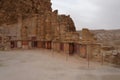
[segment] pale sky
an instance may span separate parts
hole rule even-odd
[[[74,0],[76,1],[72,0],[52,0],[52,6],[53,10],[58,9],[59,13],[59,14],[63,14],[70,15],[74,21],[75,25],[77,30],[79,30],[83,28],[96,29],[120,29],[120,0]]]

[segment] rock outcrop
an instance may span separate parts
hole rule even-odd
[[[51,3],[50,0],[0,0],[0,22],[1,24],[6,23],[15,23],[17,20],[19,14],[22,14],[23,18],[25,18],[31,15],[32,14],[43,14],[47,11],[51,11],[50,12],[52,11],[51,7]]]
[[[4,34],[4,36],[8,37],[9,40],[7,41],[14,41],[10,43],[16,46],[17,44],[13,42],[16,41],[22,41],[23,45],[26,44],[28,45],[28,42],[31,41],[56,41],[63,42],[65,41],[70,42],[77,41],[79,40],[79,36],[76,32],[75,26],[73,21],[71,17],[68,15],[59,15],[57,10],[53,11],[52,10],[51,5],[51,0],[10,0],[4,1],[6,0],[0,0],[0,27],[4,28],[4,32],[5,33],[0,33],[1,37],[0,35],[1,40],[4,40],[3,38],[3,34]],[[1,41],[3,42],[5,41]]]

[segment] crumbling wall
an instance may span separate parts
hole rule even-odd
[[[43,14],[47,11],[53,12],[52,11],[51,4],[50,0],[16,0],[18,1],[14,0],[10,0],[4,1],[6,0],[0,0],[0,24],[6,23],[10,23],[13,24],[17,22],[18,14],[22,14],[24,19],[31,15],[32,14]]]
[[[22,26],[21,30],[22,28],[21,32],[22,40],[31,40],[33,36],[34,37],[37,37],[37,17],[33,15],[34,16],[27,19],[25,19],[22,21],[22,25],[21,28]]]
[[[91,33],[88,29],[84,28],[83,30],[82,28],[82,36],[81,36],[83,41],[87,41],[94,42],[94,44],[96,40],[93,34],[94,33]]]

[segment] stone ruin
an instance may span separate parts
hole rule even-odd
[[[21,49],[29,49],[40,48],[49,49],[55,51],[63,52],[71,55],[76,54],[82,57],[87,58],[91,58],[91,59],[95,57],[100,58],[101,54],[100,53],[100,49],[101,45],[96,42],[96,39],[95,39],[93,34],[87,29],[83,29],[82,32],[82,36],[80,37],[78,33],[76,31],[74,23],[70,15],[66,15],[62,14],[63,15],[58,14],[58,10],[52,11],[51,4],[52,6],[51,0],[10,0],[4,1],[6,0],[0,0],[0,49],[2,50]],[[89,57],[88,55],[89,53]]]
[[[52,11],[51,7],[51,3],[50,0],[16,0],[6,0],[8,1],[1,0],[0,3],[0,20],[1,18],[0,22],[1,28],[4,28],[4,32],[0,33],[5,35],[4,36],[8,37],[10,44],[9,46],[12,47],[26,48],[30,47],[28,44],[31,44],[31,47],[35,46],[34,47],[40,44],[40,40],[41,41],[45,42],[44,41],[48,42],[48,43],[52,41],[52,42],[59,41],[69,41],[71,42],[79,40],[78,33],[77,35],[76,30],[73,22],[69,15],[59,15],[57,10],[53,11]],[[3,37],[1,36],[1,39],[4,40]],[[7,42],[3,43],[6,44],[6,43]],[[1,41],[3,42],[5,41]],[[37,41],[39,42],[36,42]]]
[[[52,49],[56,51],[61,51],[67,53],[72,54],[76,53],[83,57],[87,57],[88,49],[87,51],[87,46],[90,45],[90,48],[97,45],[92,35],[91,36],[89,30],[83,30],[83,34],[82,39],[79,38],[79,34],[76,31],[74,23],[70,15],[60,15],[58,14],[58,10],[52,11],[51,5],[52,5],[51,1],[49,0],[16,0],[6,0],[8,1],[1,0],[0,3],[0,38],[1,42],[0,44],[2,49],[6,50],[11,49],[24,49],[37,48],[41,48]],[[90,52],[91,54],[93,53],[91,52]]]

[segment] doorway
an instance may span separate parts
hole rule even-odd
[[[37,46],[38,42],[36,41],[32,41],[31,45],[32,45],[33,48],[37,48]]]
[[[69,43],[69,55],[73,55],[75,51],[74,47],[74,43]]]
[[[11,48],[17,48],[17,43],[15,41],[11,41]]]

